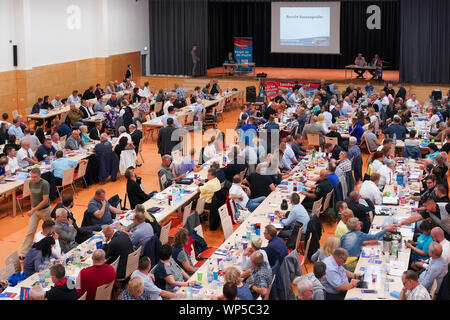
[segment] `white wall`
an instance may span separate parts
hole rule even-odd
[[[13,0],[1,0],[0,3],[0,72],[15,70],[13,65],[12,42],[10,45],[9,41],[12,40],[14,41],[14,11]]]
[[[34,67],[53,64],[138,51],[143,51],[144,46],[149,46],[149,21],[148,0],[4,0],[0,0],[0,72],[16,69],[12,66],[12,44],[9,44],[9,40],[18,45],[19,53],[19,69],[30,69]],[[66,8],[74,4],[80,8],[80,29],[70,29],[66,23],[70,15]]]

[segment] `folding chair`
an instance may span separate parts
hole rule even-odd
[[[308,258],[307,257],[309,250],[309,248],[312,236],[312,233],[310,233],[303,256],[299,254],[300,266],[305,268],[306,272],[307,274],[308,272],[308,268],[307,270],[306,262]]]
[[[30,179],[26,179],[28,180],[24,181],[23,190],[21,194],[17,194],[16,197],[18,205],[22,214],[24,217],[22,207],[20,204],[20,200],[22,200],[22,205],[24,205],[24,199],[28,197],[30,197],[30,202],[31,200],[31,194],[29,185]]]
[[[74,194],[76,193],[74,188],[73,183],[75,168],[70,168],[63,171],[62,185],[61,186],[57,186],[57,190],[59,195],[62,201],[62,193],[65,187],[69,185],[71,186]],[[62,189],[60,193],[59,188],[63,188]]]
[[[97,287],[96,291],[95,300],[111,300],[111,296],[113,287],[115,280],[111,281],[111,282],[98,287]]]
[[[85,176],[87,168],[88,162],[80,162],[78,167],[78,171],[74,173],[74,174],[73,178],[74,182],[82,178],[86,188],[86,189],[88,188],[87,181],[86,183]],[[76,186],[75,189],[76,191]],[[75,183],[74,184],[75,186]],[[78,195],[78,192],[77,193]]]
[[[229,216],[226,204],[224,204],[219,208],[219,212],[222,228],[224,234],[225,242],[233,232],[233,226],[231,222],[231,217]]]
[[[128,255],[127,260],[126,268],[125,277],[121,279],[117,279],[118,281],[122,281],[128,278],[138,267],[139,259],[142,247],[139,247],[138,249]]]
[[[274,282],[276,278],[276,275],[273,275],[273,277],[271,283],[268,288],[266,295],[263,298],[263,300],[269,300],[270,293],[272,289]]]
[[[320,212],[322,205],[322,198],[318,200],[313,203],[313,206],[311,211],[311,215],[314,214],[318,214],[316,213]]]
[[[154,107],[154,111],[157,115],[160,112],[163,106],[163,102],[156,102]]]
[[[186,224],[187,219],[191,213],[192,206],[192,202],[189,203],[189,204],[184,207],[183,215],[182,219],[173,219],[171,220],[172,224],[172,227],[169,232],[169,237],[174,237],[177,231],[181,228]]]
[[[325,141],[325,145],[326,143],[330,143],[334,146],[338,144],[338,138],[336,137],[329,137],[326,136],[324,137]]]
[[[162,245],[168,243],[169,239],[169,233],[171,226],[172,221],[168,221],[170,222],[163,226],[162,226],[160,234],[160,241]]]
[[[110,264],[113,268],[115,271],[116,273],[117,271],[118,265],[120,258],[119,256],[114,262]]]

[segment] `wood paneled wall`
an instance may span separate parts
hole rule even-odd
[[[107,82],[111,80],[117,80],[122,81],[128,64],[132,64],[133,74],[133,78],[139,82],[141,74],[140,52],[134,52],[123,54],[115,55],[105,58],[95,58],[37,67],[30,70],[19,70],[0,73],[0,113],[8,112],[11,116],[13,110],[18,110],[20,114],[25,115],[25,109],[32,106],[36,102],[38,97],[42,97],[48,94],[52,99],[56,94],[60,94],[64,98],[69,96],[74,89],[78,90],[82,93],[91,85],[100,83],[104,89]]]

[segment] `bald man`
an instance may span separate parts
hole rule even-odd
[[[436,292],[438,292],[443,279],[448,271],[448,265],[442,257],[442,246],[436,242],[432,242],[429,246],[429,254],[431,257],[429,264],[425,271],[421,273],[419,279],[419,283],[422,285],[430,292],[434,280],[437,280],[437,285]]]
[[[30,142],[24,139],[21,143],[21,149],[19,149],[16,156],[18,161],[18,165],[22,168],[25,168],[31,165],[38,164],[39,164],[39,162],[37,158],[34,154],[30,147]]]
[[[328,177],[328,171],[324,169],[320,171],[319,179],[316,183],[310,190],[300,192],[305,196],[305,198],[302,203],[306,210],[311,210],[314,202],[320,199],[324,199],[328,193],[332,191],[334,186],[329,182]]]
[[[438,243],[441,245],[442,249],[442,254],[441,256],[444,260],[446,264],[449,264],[450,260],[450,240],[449,242],[446,238],[445,240],[445,234],[443,230],[439,227],[434,227],[431,231],[431,236],[434,242]],[[419,261],[414,263],[414,267],[418,269],[423,268],[428,268],[428,262],[427,264],[425,260],[419,259]]]
[[[299,300],[312,300],[312,297],[314,293],[313,288],[312,282],[311,281],[306,279],[303,279],[297,282],[298,295],[297,296],[298,301]]]

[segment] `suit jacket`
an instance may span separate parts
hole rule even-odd
[[[179,142],[180,141],[171,141],[172,133],[177,129],[173,126],[168,126],[163,128],[159,131],[157,144],[158,146],[158,153],[162,155],[168,154],[170,155],[173,149]]]
[[[128,260],[128,255],[133,252],[133,246],[130,237],[126,234],[127,233],[116,231],[111,239],[110,243],[104,245],[104,250],[106,253],[106,259],[108,264],[112,263],[119,257],[120,257],[118,266],[117,271],[117,278],[124,278],[125,276],[127,260]]]
[[[128,129],[129,125],[132,124],[133,117],[133,113],[130,107],[128,106],[126,107],[125,108],[125,113],[123,115],[123,124],[128,131]]]
[[[101,129],[99,133],[96,127],[94,127],[90,130],[89,135],[89,137],[94,140],[100,140],[100,136],[102,132],[102,131]]]
[[[363,224],[361,231],[365,233],[368,233],[370,229],[371,221],[370,223],[369,212],[371,211],[375,212],[375,209],[373,204],[370,199],[365,199],[366,203],[367,201],[368,206],[366,206],[360,203],[356,203],[352,201],[348,200],[347,203],[349,209],[353,211],[354,216],[360,220]]]
[[[79,111],[80,109],[83,114],[83,118],[88,118],[93,114],[88,113],[87,109],[89,108],[86,106],[80,106]]]
[[[132,140],[135,147],[136,154],[138,153],[140,142],[143,136],[142,131],[136,129],[133,133],[130,134]]]
[[[68,137],[65,144],[65,148],[68,149],[73,150],[77,150],[81,147],[79,146],[84,146],[84,142],[80,139],[77,141],[72,135]]]
[[[132,73],[130,69],[127,69],[125,77],[125,79],[129,79],[131,77]]]
[[[98,178],[100,182],[105,182],[110,175],[111,177],[111,181],[116,181],[117,174],[119,170],[119,158],[115,152],[111,151],[112,152],[96,152],[96,158],[99,165],[98,170]]]
[[[128,179],[126,188],[128,196],[130,203],[130,209],[134,209],[137,204],[141,204],[151,198],[145,193],[137,182],[133,180],[129,180]]]
[[[305,239],[309,239],[310,234],[312,234],[311,239],[310,245],[308,253],[308,258],[311,262],[311,258],[314,253],[320,248],[320,240],[322,232],[322,226],[321,222],[317,216],[318,215],[312,214],[310,220],[307,225],[307,230],[305,235]]]
[[[83,99],[87,100],[96,98],[95,92],[91,92],[90,90],[86,90],[83,95]]]

